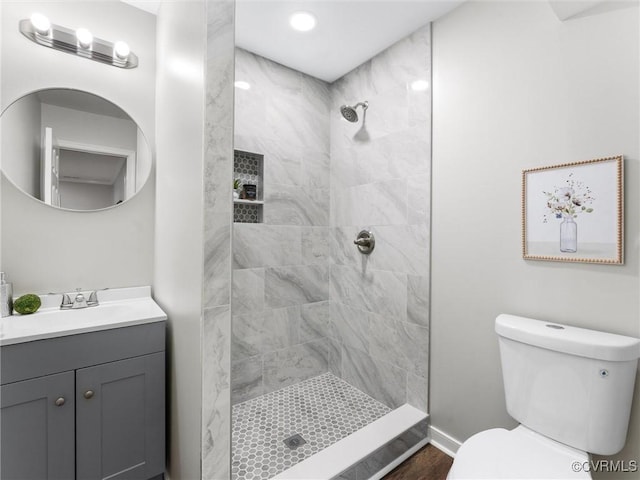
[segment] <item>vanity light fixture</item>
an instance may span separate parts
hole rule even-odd
[[[138,57],[131,52],[129,47],[125,42],[119,41],[113,43],[93,36],[90,31],[85,28],[79,28],[75,31],[59,25],[51,24],[47,17],[39,13],[34,13],[30,18],[19,21],[19,30],[26,37],[37,44],[121,68],[130,69],[138,66]]]
[[[303,32],[306,32],[314,29],[317,23],[316,19],[314,15],[308,12],[304,11],[300,11],[292,14],[289,19],[290,26],[295,30]]]

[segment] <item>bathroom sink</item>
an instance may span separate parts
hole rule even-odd
[[[76,334],[109,329],[166,320],[166,315],[151,297],[150,287],[135,287],[131,288],[113,289],[98,292],[99,305],[87,308],[60,310],[61,295],[42,295],[43,305],[38,312],[28,315],[15,315],[0,319],[0,346]]]

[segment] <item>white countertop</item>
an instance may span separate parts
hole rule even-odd
[[[14,314],[0,319],[0,346],[11,345],[26,342],[142,324],[167,320],[167,316],[151,297],[151,290],[149,286],[139,287],[123,288],[98,291],[99,306],[77,309],[61,310],[59,306],[62,300],[62,294],[41,295],[42,306],[36,313],[27,315]],[[90,292],[82,292],[88,300]],[[69,295],[73,302],[75,293]]]

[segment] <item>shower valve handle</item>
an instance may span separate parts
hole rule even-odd
[[[354,242],[360,252],[364,254],[370,254],[373,250],[375,246],[375,240],[374,236],[372,232],[365,230],[363,230],[358,233],[357,237]]]

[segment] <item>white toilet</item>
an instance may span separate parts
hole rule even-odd
[[[509,414],[521,424],[513,430],[499,428],[483,431],[471,437],[459,447],[448,480],[469,479],[590,479],[589,453],[611,455],[620,451],[625,445],[638,359],[640,355],[640,339],[578,328],[515,316],[502,314],[497,317],[495,326],[499,340],[507,409]]]

